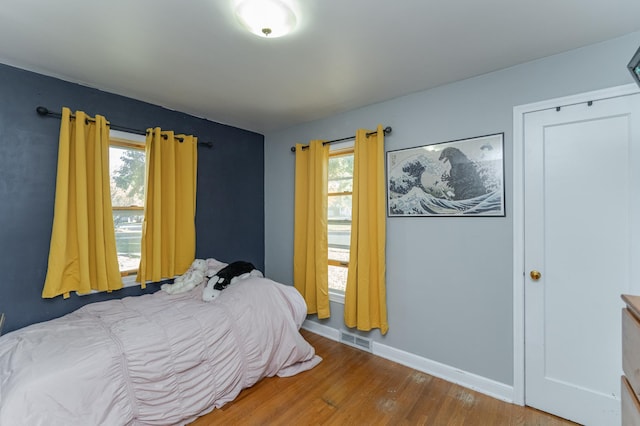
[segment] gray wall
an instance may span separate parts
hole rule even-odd
[[[271,278],[292,284],[294,185],[294,156],[289,149],[295,142],[306,142],[312,139],[332,139],[352,135],[357,128],[374,128],[378,123],[393,127],[393,133],[386,138],[386,151],[501,132],[505,133],[506,218],[387,218],[387,281],[389,332],[384,337],[377,331],[369,333],[370,337],[392,347],[509,385],[513,385],[513,357],[512,206],[513,106],[634,82],[625,67],[640,44],[640,32],[623,37],[448,85],[402,97],[303,125],[265,135],[265,252],[266,272]],[[332,302],[332,319],[318,322],[337,329],[343,328],[342,305]]]
[[[138,286],[106,294],[95,294],[81,297],[42,299],[41,293],[46,273],[54,204],[58,138],[60,123],[58,119],[37,116],[35,109],[39,104],[59,113],[63,105],[92,115],[101,114],[115,124],[137,129],[159,126],[164,129],[198,136],[200,141],[213,142],[213,149],[198,148],[198,175],[196,225],[196,256],[200,258],[214,257],[224,261],[247,260],[263,271],[264,263],[264,219],[262,209],[264,201],[264,176],[263,135],[205,120],[142,102],[33,73],[0,64],[0,272],[0,312],[6,313],[5,332],[65,314],[86,303],[142,293]],[[146,292],[157,291],[158,285],[149,285]]]

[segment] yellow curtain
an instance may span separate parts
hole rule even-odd
[[[58,156],[54,215],[47,274],[42,294],[42,298],[51,298],[61,295],[67,299],[71,291],[88,294],[91,290],[108,291],[123,288],[117,258],[109,179],[109,132],[107,120],[98,114],[94,120],[81,111],[75,112],[75,120],[66,106],[62,111]]]
[[[307,304],[309,314],[317,313],[318,318],[328,318],[330,314],[328,286],[328,236],[327,231],[328,173],[329,145],[323,145],[322,141],[311,141],[308,148],[303,150],[301,144],[297,144],[296,149],[295,174],[295,212],[294,235],[294,286],[303,296]]]
[[[385,276],[386,266],[385,246],[386,240],[385,183],[384,170],[384,134],[382,126],[378,126],[376,134],[367,135],[367,131],[361,129],[356,132],[354,151],[354,176],[352,198],[352,222],[349,265],[345,297],[344,317],[346,326],[365,331],[378,327],[383,335],[388,331]]]
[[[197,163],[197,138],[189,135],[176,135],[171,131],[163,131],[159,128],[147,130],[145,147],[146,153],[146,191],[140,265],[136,279],[144,289],[147,281],[157,282],[164,278],[171,278],[186,271],[195,259],[195,222]]]

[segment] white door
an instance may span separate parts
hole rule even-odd
[[[621,293],[633,293],[640,279],[640,95],[636,94],[573,105],[524,114],[524,144],[525,320],[525,401],[528,405],[586,425],[620,425],[621,327]]]

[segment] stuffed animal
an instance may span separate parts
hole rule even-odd
[[[247,278],[251,276],[263,277],[262,273],[254,267],[251,263],[243,261],[236,261],[238,262],[233,262],[217,272],[208,282],[203,290],[203,301],[210,301],[219,295],[221,291],[231,284],[239,280]]]
[[[228,264],[217,260],[213,258],[210,258],[206,259],[207,269],[206,274],[207,280],[211,277],[217,274],[217,272],[227,266]]]
[[[203,259],[195,259],[189,269],[183,274],[175,278],[173,284],[163,284],[160,288],[168,294],[175,294],[187,292],[206,281],[206,274],[208,267],[207,262]]]

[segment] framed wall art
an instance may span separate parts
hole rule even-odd
[[[503,133],[427,145],[387,152],[387,204],[389,217],[406,216],[505,216],[504,178]]]

